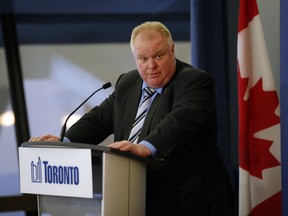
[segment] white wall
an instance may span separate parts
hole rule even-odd
[[[133,57],[131,52],[129,43],[113,43],[111,44],[101,44],[67,45],[48,45],[26,46],[21,46],[21,56],[23,71],[25,78],[46,77],[50,76],[51,63],[55,57],[60,56],[77,65],[92,74],[94,74],[101,79],[109,81],[114,85],[118,76],[123,73],[136,68]],[[188,42],[175,42],[176,49],[175,51],[177,57],[189,63],[191,58],[190,43]]]
[[[272,69],[277,90],[280,92],[280,0],[257,0],[258,6],[259,11],[263,29],[263,31],[266,43],[268,53]]]

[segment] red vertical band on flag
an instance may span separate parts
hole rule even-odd
[[[259,14],[258,7],[256,1],[257,0],[240,0],[239,9],[239,13],[238,28],[238,32],[239,32],[246,28],[251,20],[258,14]]]

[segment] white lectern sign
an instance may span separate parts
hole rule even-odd
[[[91,149],[56,148],[39,147],[39,148],[20,147],[19,150],[20,172],[20,185],[21,193],[27,193],[49,195],[74,197],[93,198],[92,170],[91,155]]]

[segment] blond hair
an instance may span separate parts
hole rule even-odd
[[[147,21],[135,27],[132,31],[131,35],[130,44],[132,52],[133,52],[133,46],[136,38],[138,34],[146,30],[154,30],[160,33],[163,37],[167,39],[167,43],[171,46],[173,45],[173,40],[170,32],[167,27],[160,22],[156,21]]]

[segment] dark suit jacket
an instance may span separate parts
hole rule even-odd
[[[143,139],[154,145],[159,155],[164,160],[162,168],[147,168],[147,215],[164,216],[173,215],[177,216],[184,215],[198,215],[229,216],[233,215],[233,195],[217,145],[216,113],[213,80],[210,75],[183,62],[177,60],[177,67],[175,77],[165,86],[162,95],[158,94],[151,105],[138,141]],[[121,76],[117,81],[115,90],[106,100],[86,114],[73,126],[67,131],[66,135],[71,141],[97,144],[103,141],[109,135],[114,133],[115,141],[127,140],[134,120],[141,95],[142,80],[136,69]]]

